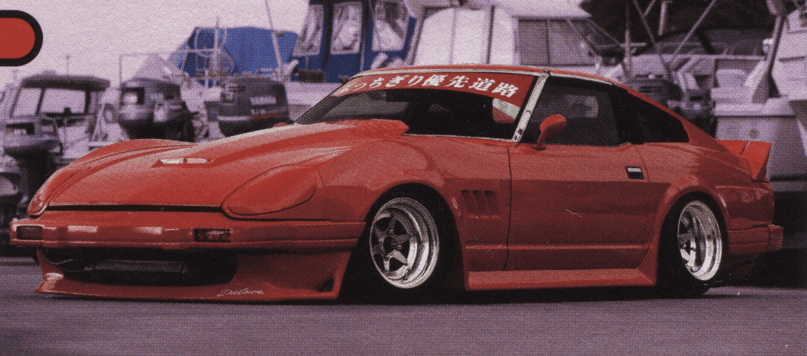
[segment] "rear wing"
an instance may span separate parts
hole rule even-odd
[[[740,164],[744,166],[748,171],[753,181],[766,181],[767,165],[771,146],[770,142],[756,141],[730,140],[717,140],[720,144],[727,148],[729,152],[740,158]]]

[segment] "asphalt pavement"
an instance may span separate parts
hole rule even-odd
[[[438,304],[415,305],[345,304],[322,302],[258,304],[124,301],[40,295],[33,292],[41,280],[41,271],[28,257],[0,258],[0,355],[403,355],[523,355],[807,355],[807,288],[793,288],[744,286],[714,288],[701,298],[673,300],[644,298],[634,289],[608,288],[465,294]]]

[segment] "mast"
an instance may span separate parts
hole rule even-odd
[[[281,80],[281,74],[283,73],[282,69],[282,65],[284,65],[280,52],[277,38],[277,34],[273,25],[273,23],[270,8],[267,0],[264,0],[267,13],[270,28],[271,32],[271,38],[276,60],[277,64],[277,67],[275,71],[275,76],[277,80]]]

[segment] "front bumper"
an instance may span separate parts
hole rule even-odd
[[[37,247],[44,279],[36,292],[125,299],[250,301],[272,301],[296,299],[335,299],[338,295],[345,269],[352,250],[364,228],[364,222],[298,221],[267,221],[235,220],[217,212],[46,211],[40,218],[15,221],[11,226],[11,242],[17,246]],[[56,252],[68,252],[88,256],[110,250],[115,250],[116,259],[94,261],[87,269],[87,275],[95,275],[90,269],[100,266],[124,266],[113,272],[124,276],[130,272],[144,273],[152,266],[176,265],[177,261],[159,261],[120,257],[142,255],[144,251],[155,251],[154,255],[193,253],[200,251],[219,251],[233,256],[234,274],[228,280],[205,284],[185,284],[132,282],[124,279],[75,278],[75,268],[68,272],[63,265],[46,258]],[[199,242],[194,239],[194,230],[202,228],[230,229],[229,242]],[[17,231],[22,226],[42,227],[42,240],[20,240]]]

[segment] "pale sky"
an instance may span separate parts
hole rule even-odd
[[[51,69],[63,75],[68,68],[65,56],[69,55],[69,74],[93,75],[110,80],[113,86],[118,85],[119,61],[120,54],[151,52],[170,52],[178,48],[191,34],[196,26],[214,27],[218,16],[221,27],[251,26],[269,28],[269,21],[264,0],[91,0],[56,1],[52,0],[0,0],[0,9],[25,11],[39,22],[43,32],[43,45],[39,55],[31,62],[21,67],[0,67],[0,90],[13,80],[14,70],[18,70],[17,79]],[[269,5],[275,29],[300,32],[308,0],[269,0]],[[128,79],[143,61],[135,57],[124,60],[123,80]]]

